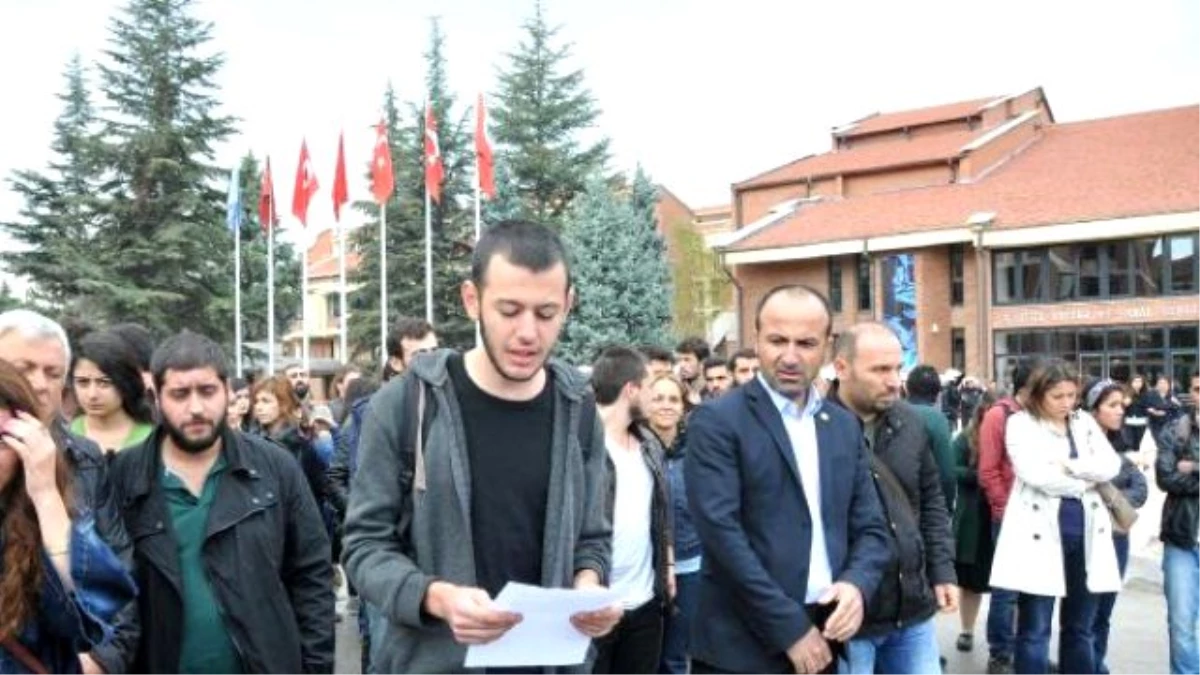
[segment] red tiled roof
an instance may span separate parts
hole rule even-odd
[[[979,113],[982,107],[1002,97],[984,98],[911,110],[877,114],[844,126],[840,132],[835,132],[836,136],[850,137],[891,130],[965,118]]]
[[[977,137],[986,134],[986,130],[952,132],[866,146],[805,157],[758,175],[734,186],[739,189],[784,181],[794,181],[813,178],[948,160],[959,155],[962,147]]]
[[[332,277],[336,277],[340,274],[339,265],[339,261],[337,256],[322,259],[309,262],[309,279]],[[357,252],[348,252],[346,256],[346,266],[348,273],[354,271],[360,263],[361,257]]]
[[[984,211],[996,213],[994,228],[1014,228],[1200,210],[1200,107],[1196,105],[1111,118],[1047,125],[1042,138],[977,183],[936,186],[807,205],[788,218],[734,245],[731,250],[757,250],[940,229],[962,227],[972,213]]]

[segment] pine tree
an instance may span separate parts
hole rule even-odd
[[[426,87],[439,131],[439,145],[445,167],[441,202],[432,204],[431,226],[432,236],[434,326],[443,345],[466,347],[473,341],[474,329],[462,311],[459,288],[469,272],[469,259],[473,238],[473,207],[469,196],[473,191],[474,154],[468,110],[459,115],[455,111],[456,100],[447,82],[443,35],[437,19],[431,21],[430,45],[424,55],[427,63]],[[387,206],[388,310],[389,324],[401,315],[425,317],[425,261],[424,102],[409,102],[403,112],[390,85],[384,97],[384,111],[395,176],[395,190]],[[379,353],[379,208],[372,201],[354,204],[369,217],[365,225],[351,236],[362,261],[350,280],[357,287],[351,298],[350,340],[354,357]]]
[[[105,144],[99,156],[109,179],[104,186],[104,216],[97,247],[112,280],[98,301],[110,319],[141,322],[159,334],[188,327],[225,342],[232,333],[230,237],[224,226],[224,193],[218,181],[226,173],[213,165],[213,147],[234,132],[234,119],[218,114],[214,78],[225,61],[221,54],[205,53],[213,26],[192,17],[193,0],[131,0],[110,25],[112,47],[106,53],[108,64],[100,64],[101,86],[112,112],[103,121]]]
[[[23,302],[13,294],[12,290],[7,281],[0,282],[0,313],[23,306]]]
[[[507,220],[519,219],[523,212],[523,207],[516,189],[513,177],[504,158],[500,156],[494,156],[494,164],[495,196],[491,199],[484,201],[481,208],[482,227],[485,231],[490,225]]]
[[[28,277],[33,284],[31,295],[53,311],[94,312],[92,301],[106,291],[108,271],[93,246],[97,225],[97,201],[94,195],[98,181],[96,160],[95,113],[87,91],[86,72],[77,54],[69,62],[65,73],[66,89],[59,97],[65,107],[54,124],[54,135],[51,148],[55,156],[46,172],[29,170],[15,172],[11,183],[13,190],[25,201],[20,213],[22,221],[0,224],[23,249],[4,254],[3,259],[11,273]]]
[[[524,208],[522,216],[557,225],[577,195],[583,191],[587,177],[603,169],[608,159],[608,139],[601,139],[585,147],[583,134],[593,127],[600,113],[590,92],[585,88],[583,70],[564,72],[571,46],[556,46],[553,42],[560,28],[548,26],[539,1],[533,17],[523,25],[527,36],[509,56],[509,66],[499,74],[498,104],[494,110],[494,137],[500,147],[498,154],[506,159]]]
[[[564,228],[564,239],[572,258],[576,303],[560,346],[560,353],[573,364],[590,363],[602,347],[614,344],[663,344],[670,319],[670,285],[665,262],[653,239],[658,236],[649,229],[629,198],[617,196],[605,181],[597,176],[589,180],[586,190],[576,201],[567,216]]]

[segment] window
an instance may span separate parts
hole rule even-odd
[[[1162,292],[1162,287],[1165,255],[1162,238],[1139,239],[1133,242],[1134,251],[1135,289],[1136,294],[1140,296],[1157,295]]]
[[[1184,235],[1170,237],[1170,267],[1169,272],[1171,293],[1189,292],[1194,292],[1197,288],[1197,240],[1196,235]]]
[[[1044,250],[1025,250],[1020,257],[1020,280],[1022,293],[1021,298],[1028,302],[1044,301],[1042,265],[1045,255]]]
[[[961,372],[966,372],[966,342],[964,329],[960,328],[953,328],[951,332],[951,366]]]
[[[1020,253],[1014,252],[999,252],[994,255],[994,276],[995,300],[996,304],[1011,304],[1020,300],[1021,296],[1017,283],[1017,263]]]
[[[866,253],[859,256],[857,267],[857,281],[856,285],[857,297],[857,306],[859,311],[871,311],[873,307],[872,288],[872,263],[870,257]]]
[[[327,327],[338,327],[340,323],[340,297],[338,293],[327,293],[325,295]]]
[[[949,254],[950,278],[950,301],[952,306],[961,306],[964,302],[964,246],[961,244],[950,245]]]
[[[1101,281],[1101,265],[1100,246],[1093,244],[1089,244],[1078,247],[1079,255],[1079,298],[1098,298],[1102,296]]]
[[[832,311],[837,312],[842,312],[842,273],[841,260],[836,257],[828,257],[828,286],[829,300]]]
[[[1050,297],[1051,301],[1064,301],[1074,298],[1078,281],[1078,276],[1073,248],[1068,245],[1049,247],[1047,255],[1049,271]]]
[[[1131,295],[1132,291],[1131,273],[1132,269],[1130,262],[1132,247],[1132,241],[1122,241],[1106,244],[1103,248],[1108,267],[1108,289],[1107,296],[1112,297],[1118,297]]]

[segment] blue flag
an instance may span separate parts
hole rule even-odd
[[[240,198],[240,189],[239,168],[235,167],[232,171],[228,190],[226,219],[228,228],[231,232],[240,233],[242,222],[242,206]]]

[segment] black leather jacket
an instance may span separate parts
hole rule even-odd
[[[209,583],[245,672],[331,673],[333,669],[335,601],[329,543],[319,512],[297,461],[275,443],[227,429],[222,442],[228,468],[222,478],[211,510],[203,555]],[[142,445],[122,451],[113,463],[112,478],[123,519],[135,545],[135,576],[139,589],[138,607],[143,621],[143,639],[124,655],[136,672],[176,672],[179,666],[183,610],[180,593],[181,579],[176,542],[161,480],[160,430]]]
[[[939,610],[933,586],[957,583],[954,565],[954,541],[937,465],[925,425],[919,414],[910,404],[900,401],[884,413],[876,429],[871,471],[888,522],[894,556],[873,596],[867,600],[866,614],[858,637],[877,636],[927,620]],[[894,482],[881,474],[881,464],[893,474]]]
[[[1164,425],[1157,437],[1158,452],[1155,468],[1157,485],[1167,494],[1162,513],[1160,537],[1162,542],[1183,548],[1197,547],[1197,535],[1200,487],[1200,472],[1195,470],[1186,473],[1180,472],[1177,465],[1181,460],[1200,461],[1197,425],[1193,414],[1179,416]]]

